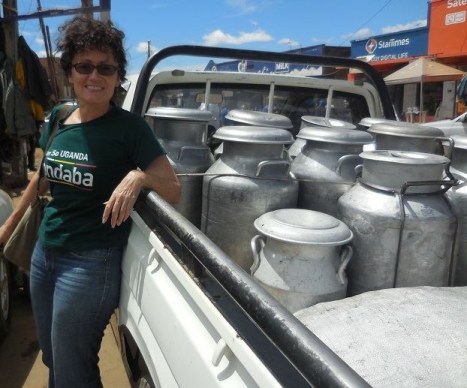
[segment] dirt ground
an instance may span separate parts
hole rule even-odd
[[[31,305],[27,293],[21,288],[13,288],[11,302],[12,316],[10,332],[0,345],[0,387],[9,388],[38,388],[47,387],[48,370],[41,361],[42,354],[39,348],[32,313]],[[106,329],[99,357],[102,380],[104,387],[121,388],[126,388],[130,387],[117,344],[118,335],[115,324],[109,324]],[[5,184],[2,188],[12,197],[14,205],[16,204],[25,188],[25,184],[19,185],[8,176],[4,177]],[[41,150],[36,150],[36,167],[38,168],[41,162],[42,154]],[[29,179],[34,172],[28,172]],[[112,321],[115,322],[115,316]]]
[[[23,291],[16,289],[13,293],[11,301],[12,312],[11,331],[0,345],[0,387],[11,388],[47,388],[48,370],[41,361],[42,354],[39,348],[29,298]],[[129,388],[130,384],[126,375],[116,342],[115,333],[110,323],[106,329],[100,353],[100,367],[103,386],[115,388]]]

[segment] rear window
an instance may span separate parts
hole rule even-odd
[[[161,106],[166,107],[175,107],[195,109],[207,109],[213,113],[213,119],[211,125],[217,127],[229,124],[225,117],[231,109],[241,109],[267,112],[269,104],[269,85],[216,84],[211,84],[210,99],[206,107],[205,94],[205,85],[193,84],[175,85],[157,85],[152,94],[148,108]],[[308,88],[276,86],[274,93],[274,100],[272,106],[272,113],[281,114],[290,118],[294,126],[293,133],[298,133],[301,123],[301,116],[306,115],[325,117],[328,103],[328,90]],[[364,97],[356,94],[334,91],[332,95],[329,117],[356,124],[363,118],[370,116],[368,105]]]

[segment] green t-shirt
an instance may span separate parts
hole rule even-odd
[[[112,228],[109,220],[102,225],[103,205],[110,197],[114,189],[128,172],[138,167],[144,170],[155,158],[166,153],[143,118],[114,106],[104,115],[87,123],[65,125],[60,122],[56,133],[46,153],[44,171],[50,183],[50,189],[53,200],[46,206],[43,220],[39,232],[39,239],[47,246],[59,247],[70,250],[85,250],[126,245],[131,225],[128,220],[120,226]],[[39,141],[43,150],[46,146],[52,125],[59,109],[55,108],[51,115],[49,124]]]

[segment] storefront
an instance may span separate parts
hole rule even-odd
[[[428,55],[435,58],[440,62],[457,68],[467,73],[467,0],[431,0],[430,5],[430,12],[429,25],[430,29],[428,49]],[[455,86],[451,83],[445,83],[443,91],[443,100],[448,100],[446,104],[453,103],[455,115],[460,114],[466,111],[466,106],[459,101],[456,101],[454,90]],[[443,112],[439,113],[443,118]],[[444,103],[441,107],[445,107]]]
[[[426,27],[371,37],[367,39],[351,42],[351,56],[365,61],[372,65],[385,77],[402,68],[419,57],[425,57],[435,61],[455,68],[462,71],[467,71],[467,24],[466,20],[467,8],[467,0],[430,0]],[[401,118],[406,117],[408,112],[418,111],[425,121],[452,118],[463,112],[463,107],[457,103],[455,95],[456,81],[450,80],[426,81],[421,89],[419,81],[404,84],[388,85],[395,108]],[[351,78],[358,78],[360,74],[349,74]]]

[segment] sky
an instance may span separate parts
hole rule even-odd
[[[350,42],[377,35],[426,26],[429,6],[427,0],[226,0],[111,0],[110,19],[125,32],[125,46],[128,57],[128,74],[138,73],[148,56],[148,48],[152,54],[165,47],[184,44],[202,45],[243,49],[254,49],[280,52],[298,48],[324,44],[330,46],[350,46]],[[28,44],[40,57],[45,56],[45,46],[38,19],[30,19],[19,22],[19,34],[24,36]],[[40,0],[43,10],[56,8],[63,9],[81,7],[81,0]],[[195,67],[203,69],[209,58],[190,59],[174,57],[167,66]],[[70,17],[45,17],[44,22],[50,32],[53,51],[58,34],[57,27]],[[18,14],[23,15],[37,11],[38,0],[17,0]],[[99,0],[94,0],[94,4],[98,6]]]

